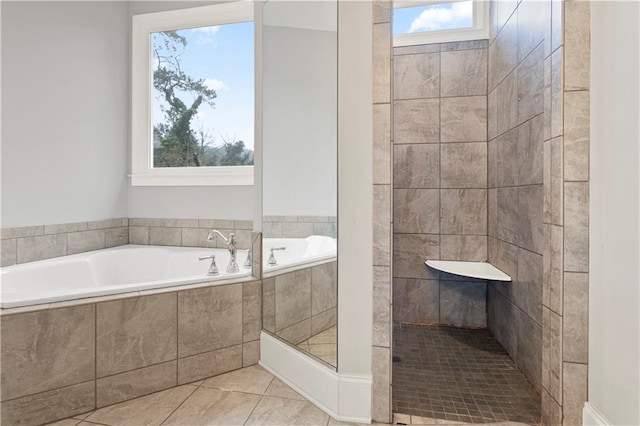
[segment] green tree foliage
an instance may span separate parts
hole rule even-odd
[[[187,45],[187,39],[173,30],[154,34],[154,45],[153,51],[156,64],[153,75],[153,86],[161,98],[165,122],[154,125],[154,167],[179,167],[229,165],[244,165],[253,164],[253,152],[245,148],[243,140],[232,142],[225,140],[221,148],[213,146],[215,141],[210,133],[201,128],[197,132],[192,129],[192,121],[202,104],[207,104],[213,107],[217,95],[215,90],[208,88],[204,79],[195,79],[184,72],[181,68],[180,59]]]

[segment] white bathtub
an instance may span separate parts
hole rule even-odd
[[[229,260],[229,252],[225,249],[125,245],[118,247],[6,267],[0,271],[0,308],[9,308],[146,290],[181,285],[226,280],[250,276],[252,270],[243,268],[248,250],[238,250],[237,259],[240,271],[232,274],[224,272]],[[199,261],[198,257],[208,256],[215,253],[219,276],[207,276],[210,260]]]
[[[337,260],[337,248],[336,239],[330,237],[320,236],[311,236],[306,238],[267,238],[263,239],[263,277],[267,278],[271,276],[288,272],[300,268],[301,266],[308,267]],[[280,250],[274,251],[274,255],[277,261],[277,265],[269,265],[268,260],[272,247],[285,247],[285,250]]]
[[[0,308],[11,308],[155,289],[197,283],[224,281],[251,276],[251,270],[243,268],[248,250],[238,250],[236,259],[241,271],[231,274],[225,271],[229,258],[228,250],[223,249],[134,245],[126,245],[118,247],[5,267],[0,269]],[[336,260],[336,240],[330,237],[312,236],[304,239],[289,238],[263,239],[263,261],[265,277]],[[197,257],[204,257],[215,253],[219,276],[207,276],[210,260],[199,261]],[[274,266],[267,265],[271,248],[285,246],[285,250],[274,252],[278,263]]]

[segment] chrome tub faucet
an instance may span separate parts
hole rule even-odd
[[[237,254],[236,245],[236,241],[234,233],[230,233],[228,238],[223,235],[220,231],[213,229],[209,234],[207,238],[208,242],[214,239],[216,234],[224,240],[226,244],[230,254],[230,259],[226,269],[226,273],[232,273],[239,272],[239,268],[236,260]]]

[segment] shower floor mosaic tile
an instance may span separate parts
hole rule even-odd
[[[508,421],[539,425],[541,417],[541,398],[496,339],[486,330],[461,329],[449,327],[394,324],[393,397],[393,412],[441,421],[472,423],[483,423]]]

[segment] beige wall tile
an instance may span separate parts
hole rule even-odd
[[[72,254],[95,250],[101,249],[105,248],[105,229],[97,229],[88,231],[76,232],[67,234],[67,254]]]
[[[311,317],[311,272],[309,268],[300,270],[276,276],[275,281],[275,319],[276,331],[286,328]]]
[[[460,282],[440,281],[440,323],[461,327],[486,327],[487,322],[486,311],[486,283],[468,282]]]
[[[542,370],[542,385],[556,401],[562,402],[562,368],[563,364],[562,359],[562,317],[561,317],[547,308],[543,309],[543,347]]]
[[[518,106],[517,77],[517,72],[513,71],[496,87],[497,105],[497,134],[499,135],[515,127],[518,123],[517,104]]]
[[[444,189],[440,191],[440,197],[442,201],[440,208],[440,232],[443,234],[461,234],[486,235],[487,231],[487,190],[483,189]]]
[[[565,69],[565,80],[566,90],[570,91],[577,90],[584,90],[589,88],[590,72],[590,3],[581,1],[566,1],[564,5],[564,27]]]
[[[8,425],[39,425],[66,418],[92,410],[95,406],[95,385],[92,381],[71,386],[7,401],[1,403],[1,423]]]
[[[544,40],[550,25],[549,19],[550,11],[547,12],[551,5],[551,0],[523,0],[520,4],[518,8],[517,18],[518,61],[522,61],[530,52]]]
[[[550,95],[551,107],[551,137],[556,137],[562,135],[564,132],[564,81],[563,54],[563,48],[561,47],[552,54],[551,61],[551,91]]]
[[[182,246],[187,247],[203,247],[216,248],[216,238],[214,238],[209,242],[208,237],[210,230],[203,228],[181,228],[181,240]]]
[[[519,171],[518,168],[518,130],[515,128],[504,133],[495,140],[496,142],[496,183],[498,187],[513,186],[517,185]]]
[[[513,13],[517,6],[518,2],[517,0],[503,0],[496,2],[498,3],[497,14],[497,24],[499,32],[506,23],[508,19],[516,19],[517,15]]]
[[[129,226],[129,244],[136,244],[149,245],[149,227],[133,226]]]
[[[263,222],[263,233],[265,238],[282,238],[282,223],[276,222]]]
[[[389,266],[391,259],[391,188],[387,185],[374,185],[373,192],[373,264],[379,266]]]
[[[177,385],[176,369],[176,360],[139,369],[101,378],[96,381],[96,406],[99,408],[155,392],[173,387]]]
[[[311,268],[311,300],[312,316],[337,307],[337,262],[334,261],[320,265]]]
[[[394,118],[393,128],[394,144],[438,143],[440,139],[440,107],[441,99],[416,99],[398,100],[394,102],[393,118]]]
[[[590,129],[590,91],[580,91],[578,92],[566,92],[564,96],[564,177],[566,181],[585,181],[589,179],[589,151]]]
[[[387,423],[391,421],[391,352],[389,348],[382,348],[373,346],[372,363],[373,382],[372,389],[372,420]]]
[[[518,353],[518,337],[517,326],[521,311],[491,284],[488,287],[487,308],[488,328],[513,359],[516,360]]]
[[[17,263],[23,263],[67,255],[67,234],[50,235],[21,238],[17,239]]]
[[[169,218],[164,220],[164,227],[190,228],[199,228],[198,219],[169,219]]]
[[[373,313],[373,331],[372,342],[374,346],[390,347],[391,343],[391,267],[373,267],[373,302],[374,306]]]
[[[425,53],[435,53],[440,52],[441,44],[425,44],[409,46],[397,47],[393,47],[393,53],[394,57],[402,55],[411,55]]]
[[[178,356],[183,357],[240,344],[242,340],[242,283],[178,292]]]
[[[181,246],[182,244],[181,237],[182,233],[181,228],[152,227],[149,228],[149,245],[172,246]]]
[[[441,145],[441,188],[487,188],[487,143],[456,143],[454,144],[445,144]]]
[[[391,26],[388,22],[381,24],[374,24],[373,30],[373,103],[389,103],[391,99],[391,38]]]
[[[487,237],[483,235],[440,235],[440,260],[478,261],[483,262],[487,260]]]
[[[1,255],[1,262],[0,266],[3,267],[12,265],[16,264],[17,258],[17,239],[4,239],[0,241]]]
[[[402,55],[394,58],[394,77],[393,81],[394,93],[394,99],[437,98],[440,94],[440,53],[422,53],[424,54]],[[376,75],[374,68],[374,75]]]
[[[489,46],[488,67],[488,87],[491,92],[511,71],[515,69],[518,63],[517,24],[517,15],[505,16],[504,21],[499,18],[499,22],[507,22],[498,34],[494,42]],[[498,14],[500,15],[505,6],[509,8],[506,4],[512,1],[500,1],[498,4]]]
[[[563,425],[567,426],[581,424],[583,416],[583,408],[587,398],[587,380],[588,370],[587,365],[570,363],[565,362],[563,366]]]
[[[518,189],[514,187],[510,187],[508,188],[498,188],[497,193],[497,216],[498,238],[512,244],[516,244],[518,241],[518,222],[519,218],[518,213]]]
[[[158,218],[129,218],[129,226],[162,227],[164,226],[164,219]]]
[[[584,273],[564,273],[564,280],[563,330],[563,360],[569,362],[588,363],[588,303],[589,281],[588,274]]]
[[[459,96],[487,95],[487,49],[473,49],[475,50],[443,51],[441,54],[441,91],[440,96],[444,97]]]
[[[312,319],[308,318],[300,322],[291,326],[277,331],[276,335],[281,338],[290,343],[294,345],[297,345],[302,342],[309,339],[311,336],[311,320]]]
[[[110,228],[105,230],[105,247],[112,247],[129,244],[129,232],[128,227],[117,227],[115,228]]]
[[[555,312],[561,315],[563,314],[563,300],[564,284],[563,261],[563,235],[564,231],[563,227],[557,226],[550,226],[550,260],[549,283],[549,291],[548,306]]]
[[[394,188],[438,188],[440,184],[440,147],[436,144],[422,144],[418,145],[398,145],[394,146],[393,170],[393,180]]]
[[[243,343],[242,356],[242,367],[245,367],[257,364],[260,358],[260,340],[255,341]]]
[[[539,45],[528,57],[521,62],[517,69],[518,107],[518,123],[522,123],[527,120],[544,112],[544,45]]]
[[[543,253],[543,189],[542,185],[534,185],[532,186],[524,186],[518,188],[518,245],[521,247],[539,254]]]
[[[233,229],[235,225],[234,220],[224,219],[198,219],[198,227],[202,228],[206,228],[210,230],[213,229]]]
[[[284,222],[282,225],[282,238],[305,238],[309,236],[313,235],[313,223],[291,223]]]
[[[439,209],[440,205],[440,191],[436,189],[394,189],[394,204],[393,233],[439,233],[440,229],[439,219],[440,213]]]
[[[497,186],[498,163],[497,162],[497,138],[492,140],[487,143],[487,152],[488,180],[488,188],[496,188]]]
[[[243,283],[242,286],[242,295],[243,315],[242,319],[243,323],[243,342],[253,341],[259,339],[262,326],[262,285],[261,281],[253,281],[255,282]]]
[[[518,335],[517,364],[537,391],[541,393],[542,365],[542,327],[525,314],[518,315],[517,330]]]
[[[518,153],[517,157],[518,185],[530,185],[543,183],[543,137],[544,115],[539,115],[519,126],[517,133]]]
[[[336,326],[337,322],[337,308],[333,308],[331,309],[311,317],[311,335],[314,336],[331,328]],[[373,267],[376,268],[386,268],[384,267]]]
[[[566,182],[564,185],[564,214],[565,218],[564,223],[564,270],[572,272],[588,272],[589,254],[589,239],[588,235],[589,223],[589,186],[588,182]]]
[[[543,95],[544,105],[543,109],[544,113],[543,140],[548,141],[551,137],[552,109],[552,61],[551,57],[546,57],[544,61],[544,93]]]
[[[548,392],[543,390],[542,395],[542,424],[547,425],[562,425],[562,407],[552,398]]]
[[[487,100],[486,96],[471,96],[467,97],[445,98],[441,99],[441,127],[440,129],[442,142],[470,142],[487,141]]]
[[[19,227],[9,228],[3,228],[1,231],[1,239],[13,239],[18,238],[31,237],[43,235],[44,231],[43,224],[38,226]]]
[[[428,278],[437,278],[437,273],[433,271],[429,271],[424,263],[425,259],[439,259],[439,235],[427,234],[394,234],[393,270],[394,277],[413,278],[427,279]]]
[[[46,310],[0,317],[2,340],[1,354],[2,362],[1,366],[2,380],[1,396],[4,401],[88,381],[95,379],[95,304],[69,308]]]
[[[392,8],[391,1],[387,0],[373,0],[373,23],[385,23],[391,21],[392,12]]]
[[[178,385],[192,382],[241,368],[243,360],[243,350],[242,345],[234,345],[226,348],[178,359]]]
[[[328,236],[328,237],[337,238],[337,223],[313,223],[313,235]]]
[[[498,115],[497,91],[495,89],[488,93],[487,102],[487,127],[488,139],[491,140],[498,136],[497,113]]]
[[[489,45],[488,40],[470,40],[468,41],[464,41],[441,43],[440,46],[440,51],[445,52],[462,50],[481,49],[487,49]]]
[[[373,180],[374,184],[391,184],[391,109],[390,104],[379,104],[373,106],[373,120],[374,124],[373,133],[374,143],[373,147],[374,151],[374,163]]]
[[[408,279],[403,278],[394,278],[393,283],[393,318],[395,322],[403,322],[427,324],[435,324],[439,323],[440,300],[440,290],[438,280]]]
[[[176,319],[177,313],[176,292],[156,295],[140,297],[101,303],[97,304],[97,317],[96,370],[98,378],[168,361],[176,358]]]
[[[539,325],[542,325],[542,307],[543,285],[543,256],[523,249],[518,249],[518,271],[517,278],[513,283],[514,300],[517,306]]]
[[[122,226],[122,222],[121,218],[111,218],[113,219],[108,219],[96,221],[90,221],[86,223],[88,230],[101,229],[113,228]],[[71,231],[66,231],[69,232]]]
[[[563,15],[564,9],[564,0],[552,0],[551,15],[552,15],[551,28],[551,50],[554,51],[563,44],[564,36],[563,32],[564,19]]]
[[[262,321],[263,325],[263,328],[272,333],[275,333],[275,278],[270,278],[262,280],[263,286],[263,290],[262,288],[263,296],[263,314],[262,312],[263,317]]]
[[[253,229],[253,221],[251,220],[235,220],[234,223],[234,229],[239,230],[247,230],[252,231]]]
[[[563,223],[564,171],[564,161],[563,156],[564,146],[562,137],[551,139],[550,146],[550,215],[549,220],[551,224],[562,225]]]

